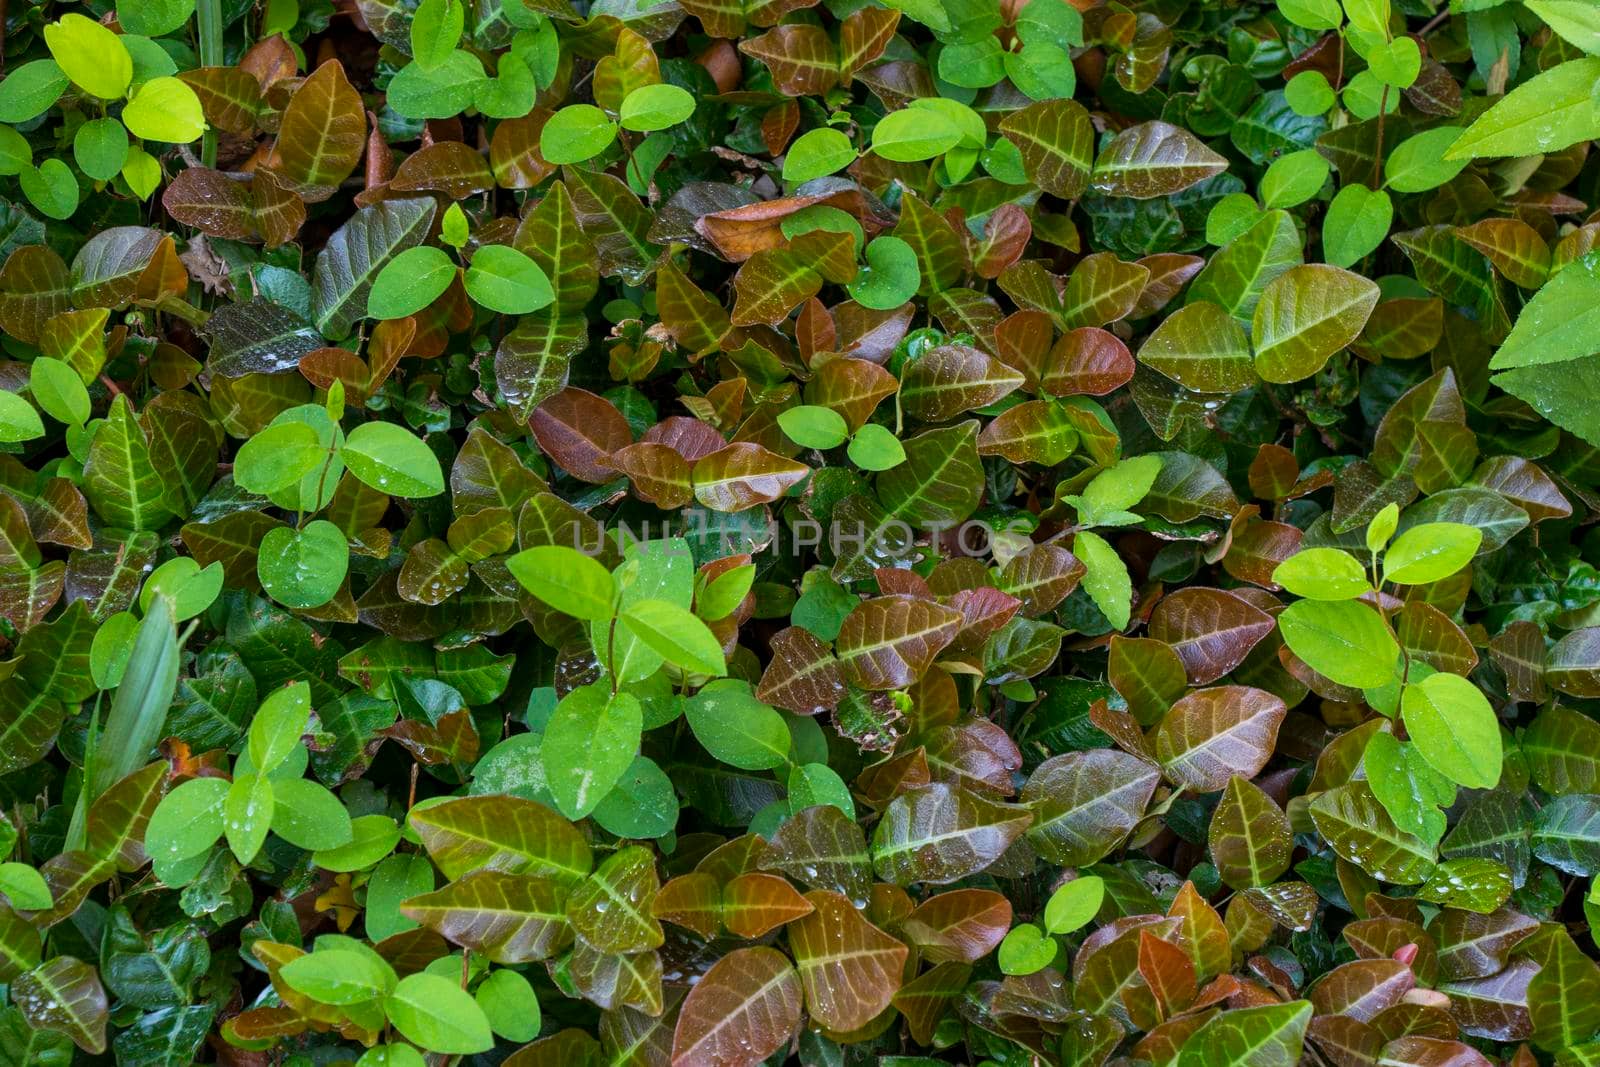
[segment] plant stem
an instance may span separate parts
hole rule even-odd
[[[219,67],[224,65],[223,32],[221,0],[198,0],[196,12],[199,41],[199,58],[202,66]],[[206,167],[215,167],[217,153],[217,137],[215,132],[208,129],[202,139],[202,159]]]

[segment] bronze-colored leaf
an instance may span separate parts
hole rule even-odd
[[[770,947],[736,949],[720,959],[699,979],[682,1004],[673,1040],[672,1067],[754,1067],[787,1043],[800,1023],[802,1008],[802,985],[788,959]]]
[[[868,922],[844,896],[819,889],[805,895],[815,910],[790,924],[787,933],[805,994],[806,1007],[811,1018],[831,1030],[846,1032],[861,1028],[887,1008],[899,986],[908,948]]]

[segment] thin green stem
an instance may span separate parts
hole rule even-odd
[[[197,23],[199,39],[199,58],[202,66],[219,67],[224,65],[223,30],[221,0],[197,0]],[[215,131],[207,130],[202,139],[202,161],[206,167],[215,167],[218,143]]]

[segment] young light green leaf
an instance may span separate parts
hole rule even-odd
[[[545,545],[527,549],[509,558],[506,566],[521,585],[536,597],[557,610],[582,620],[604,623],[613,618],[616,593],[612,574],[592,557],[561,545]]]
[[[574,821],[590,814],[624,775],[637,754],[643,726],[642,710],[639,701],[627,692],[612,694],[609,683],[596,683],[574,690],[559,702],[545,727],[540,753],[548,786],[561,813]]]
[[[396,985],[385,1001],[385,1007],[391,1023],[402,1035],[427,1051],[447,1055],[466,1056],[488,1051],[494,1044],[493,1032],[483,1010],[457,982],[428,972],[408,975]]]
[[[1083,530],[1076,533],[1073,544],[1073,553],[1084,565],[1086,570],[1081,585],[1115,630],[1124,630],[1130,621],[1132,596],[1132,581],[1126,566],[1109,543],[1091,531]]]
[[[1088,924],[1098,913],[1105,898],[1105,884],[1103,878],[1092,875],[1080,875],[1056,890],[1046,903],[1043,918],[1044,926],[1049,933],[1059,935],[1072,933]]]
[[[1424,759],[1442,774],[1463,787],[1491,789],[1500,781],[1503,757],[1499,723],[1490,704],[1477,687],[1464,677],[1440,672],[1405,687],[1401,695],[1401,708],[1406,728]]]
[[[1329,548],[1311,548],[1301,550],[1277,566],[1272,573],[1272,581],[1295,595],[1315,600],[1337,601],[1359,597],[1372,589],[1367,575],[1359,561],[1342,550]]]
[[[1465,130],[1443,153],[1446,160],[1468,160],[1479,157],[1525,156],[1557,151],[1579,142],[1600,137],[1600,113],[1593,105],[1593,87],[1600,78],[1600,56],[1565,61],[1528,79],[1501,98]]]
[[[526,314],[542,309],[555,301],[555,294],[548,276],[530,257],[512,247],[491,244],[480,247],[474,254],[464,276],[464,285],[469,296],[477,303],[496,312],[515,315]]]
[[[1393,680],[1400,652],[1398,643],[1374,608],[1353,600],[1329,601],[1303,600],[1289,605],[1278,617],[1278,625],[1288,647],[1312,669],[1339,684],[1363,689],[1381,686]]]
[[[600,154],[608,148],[617,137],[617,126],[597,107],[587,104],[573,104],[562,108],[545,123],[540,134],[539,151],[547,162],[558,165],[582,162]]]
[[[664,600],[647,599],[629,605],[622,614],[631,629],[643,642],[669,662],[685,669],[714,676],[726,675],[727,669],[721,645],[705,623],[686,610]]]
[[[368,315],[381,320],[402,318],[417,313],[430,305],[447,290],[457,275],[457,268],[444,251],[436,247],[424,245],[405,249],[382,267],[372,284],[367,303]]]
[[[260,774],[270,774],[286,758],[308,729],[311,707],[310,686],[305,682],[296,682],[273,690],[261,704],[250,724],[247,748],[253,768]]]
[[[639,86],[630,92],[623,101],[619,113],[619,123],[624,129],[640,132],[649,132],[666,129],[688,119],[694,112],[696,105],[694,97],[686,90],[678,86],[667,84]]]
[[[1476,527],[1454,522],[1436,522],[1414,526],[1401,533],[1388,548],[1383,560],[1384,581],[1407,585],[1427,584],[1453,575],[1472,560],[1483,542],[1483,531]]]
[[[747,682],[730,679],[710,683],[685,703],[685,716],[695,736],[711,755],[722,762],[746,770],[764,770],[782,766],[787,762],[791,744],[790,733],[781,716],[773,709],[755,698]]]
[[[785,156],[782,175],[786,182],[801,183],[831,174],[847,166],[856,159],[857,153],[849,138],[842,131],[829,127],[821,127],[804,133],[790,145]]]
[[[444,491],[444,480],[438,459],[422,440],[414,434],[395,424],[381,421],[371,421],[358,426],[348,435],[341,453],[342,459],[353,475],[367,485],[388,495],[412,498],[430,497]]]

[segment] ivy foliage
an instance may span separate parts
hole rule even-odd
[[[0,1064],[708,1067],[805,1066],[1572,1067],[1600,1061],[1600,613],[1600,165],[1600,16],[1586,0],[807,0],[98,0],[0,6]]]

